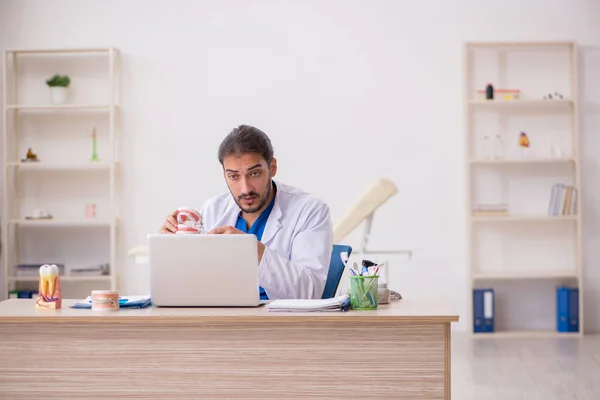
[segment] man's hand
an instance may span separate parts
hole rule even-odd
[[[222,226],[220,227],[215,228],[208,232],[208,234],[244,234],[246,233],[232,226]]]
[[[246,234],[246,233],[232,226],[224,226],[215,228],[208,232],[208,234]],[[264,244],[257,240],[258,261],[260,265],[265,248]]]
[[[158,233],[173,234],[178,231],[177,230],[177,219],[178,210],[174,210],[170,215],[167,215],[164,223],[161,227]]]

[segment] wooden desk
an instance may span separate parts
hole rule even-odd
[[[64,300],[61,311],[35,310],[32,299],[13,299],[0,302],[0,399],[29,398],[59,399],[74,398],[156,399],[160,398],[197,399],[214,398],[275,399],[282,400],[302,398],[353,399],[450,399],[450,323],[458,321],[458,316],[445,303],[405,299],[381,306],[379,310],[324,313],[292,313],[270,312],[264,307],[221,309],[191,308],[165,308],[129,309],[105,313],[67,308],[74,300]]]

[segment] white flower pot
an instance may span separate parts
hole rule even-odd
[[[69,91],[68,88],[62,87],[50,87],[51,103],[57,105],[63,104],[67,103]]]

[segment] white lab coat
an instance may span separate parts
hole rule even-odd
[[[311,298],[321,298],[327,277],[333,243],[333,229],[328,205],[307,193],[288,185],[275,181],[277,188],[274,205],[267,221],[261,241],[266,246],[259,268],[259,285],[265,289],[269,299],[296,298],[306,299]],[[227,192],[211,198],[205,202],[200,211],[203,218],[204,227],[207,231],[220,226],[236,226],[237,219],[241,210],[233,199],[231,194]]]

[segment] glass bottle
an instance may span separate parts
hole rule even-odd
[[[505,156],[505,147],[502,138],[500,134],[495,135],[494,147],[493,145],[494,151],[494,158],[497,159],[503,159]]]
[[[492,150],[491,143],[490,139],[488,135],[483,136],[482,151],[482,158],[485,159],[490,159],[491,151]]]

